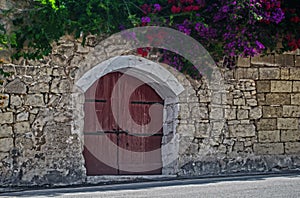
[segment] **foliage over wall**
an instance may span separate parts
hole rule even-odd
[[[88,34],[101,35],[108,35],[132,27],[153,25],[171,27],[191,36],[200,42],[216,59],[225,55],[230,56],[251,56],[267,52],[267,50],[282,52],[300,48],[300,17],[300,9],[297,0],[213,0],[207,1],[201,0],[81,0],[29,0],[25,9],[16,9],[2,10],[3,19],[9,22],[9,26],[2,25],[0,31],[0,46],[11,49],[13,58],[25,57],[29,59],[40,58],[51,52],[51,43],[66,34],[71,34],[76,38],[81,37],[85,38]],[[138,52],[143,56],[147,54],[147,49],[139,49]]]

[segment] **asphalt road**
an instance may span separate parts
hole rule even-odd
[[[167,181],[144,182],[139,183],[98,186],[73,188],[67,188],[49,189],[26,191],[10,193],[0,194],[0,197],[55,197],[78,198],[88,198],[95,197],[99,198],[103,197],[108,198],[139,198],[143,197],[184,198],[202,197],[205,198],[228,197],[232,198],[251,197],[260,198],[264,197],[281,198],[300,198],[300,175],[294,174],[290,175],[255,176],[232,177],[194,179],[190,179]]]

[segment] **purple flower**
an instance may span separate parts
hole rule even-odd
[[[204,1],[206,0],[196,0],[196,3],[201,6],[204,6],[206,2]]]
[[[178,30],[188,35],[192,34],[191,33],[191,30],[190,25],[191,27],[191,23],[190,21],[186,19],[182,24],[178,24],[177,26]]]
[[[256,45],[257,45],[258,49],[262,50],[265,49],[265,46],[261,43],[259,41],[255,41]]]
[[[227,12],[229,11],[229,6],[226,5],[221,8],[222,12],[226,13]]]
[[[160,4],[154,4],[154,10],[156,11],[160,11],[161,9],[161,8]]]
[[[142,17],[141,19],[142,23],[150,23],[151,21],[150,17]]]
[[[272,17],[273,21],[277,24],[281,22],[284,18],[285,17],[283,12],[282,9],[278,8],[277,7],[275,12],[273,12]]]
[[[121,31],[126,29],[126,28],[123,24],[119,26],[119,28]]]

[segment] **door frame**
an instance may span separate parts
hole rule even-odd
[[[160,96],[164,100],[163,117],[163,134],[161,146],[162,164],[162,175],[171,175],[178,172],[179,142],[176,130],[178,122],[179,103],[179,94],[184,91],[184,87],[179,82],[176,77],[161,65],[144,58],[131,55],[127,56],[117,56],[109,59],[95,66],[82,75],[81,78],[76,81],[72,96],[72,103],[74,111],[74,115],[73,132],[78,134],[82,144],[82,149],[83,151],[84,139],[83,133],[84,117],[83,105],[84,103],[84,93],[92,84],[103,76],[113,71],[126,72],[126,74],[131,75],[140,80],[150,85]],[[84,160],[83,165],[84,167]]]

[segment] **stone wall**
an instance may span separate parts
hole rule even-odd
[[[220,113],[224,113],[225,122],[221,132],[215,142],[211,142],[212,136],[198,138],[195,136],[191,138],[189,150],[180,156],[184,158],[180,164],[181,168],[179,174],[199,175],[244,172],[261,172],[270,171],[293,170],[299,169],[300,165],[300,144],[299,140],[300,132],[299,124],[300,118],[299,104],[300,56],[296,54],[285,54],[283,55],[270,55],[262,57],[246,58],[239,58],[237,67],[233,70],[223,70],[226,82],[226,104]],[[196,129],[196,133],[206,131]],[[214,100],[210,97],[208,101]],[[182,144],[188,144],[188,141]]]
[[[185,89],[178,97],[178,101],[170,106],[165,106],[165,113],[170,116],[173,124],[168,129],[176,139],[177,144],[170,153],[176,153],[176,159],[164,174],[192,175],[219,174],[242,172],[258,172],[292,170],[300,169],[300,54],[286,54],[284,55],[272,55],[247,59],[239,59],[237,68],[232,70],[220,68],[220,72],[224,78],[225,90],[218,92],[209,88],[205,79],[198,81],[192,79],[178,72],[166,65],[160,65],[169,70]],[[23,60],[0,66],[6,71],[12,73],[0,88],[0,185],[7,185],[79,184],[86,181],[86,176],[82,151],[83,147],[82,120],[73,122],[84,116],[82,106],[74,104],[74,96],[81,104],[84,100],[74,87],[77,74],[81,75],[103,61],[124,54],[121,43],[114,44],[108,41],[103,44],[97,44],[95,37],[89,36],[85,47],[70,37],[65,37],[54,46],[53,52],[50,56],[38,61],[27,61]],[[113,46],[119,46],[117,51]],[[167,109],[172,109],[170,114]]]
[[[26,62],[20,59],[19,63],[3,65],[3,69],[12,75],[5,80],[5,83],[1,86],[0,115],[0,184],[27,185],[35,185],[67,183],[73,184],[82,182],[85,178],[85,171],[82,153],[82,138],[77,134],[72,134],[72,129],[73,111],[70,105],[72,88],[74,83],[71,72],[71,68],[66,66],[66,62],[70,60],[75,61],[79,58],[83,60],[83,54],[88,52],[88,46],[84,50],[79,43],[77,48],[77,44],[72,41],[66,39],[55,47],[51,56],[36,62]]]

